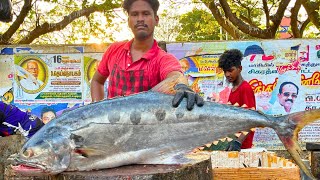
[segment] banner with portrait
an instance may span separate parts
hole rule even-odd
[[[223,72],[217,68],[219,55],[228,49],[239,49],[244,55],[242,62],[242,76],[251,86],[255,94],[257,110],[269,115],[282,115],[294,112],[320,108],[320,41],[316,39],[295,39],[291,40],[226,41],[189,43],[167,43],[167,50],[175,56],[180,62],[183,70],[189,81],[190,86],[208,101],[213,101],[221,103],[227,103],[231,88],[230,83],[226,82]],[[1,80],[0,87],[2,99],[9,103],[13,103],[24,110],[29,111],[41,116],[45,110],[51,114],[48,109],[54,109],[55,114],[61,114],[67,109],[72,109],[91,102],[90,93],[90,83],[98,62],[107,47],[106,45],[85,47],[71,46],[55,46],[2,47],[0,56]],[[265,147],[270,150],[284,148],[272,128],[256,129],[254,140],[254,146]],[[320,142],[320,120],[304,128],[299,134],[299,141],[304,142]],[[108,80],[105,84],[105,94],[107,94]]]
[[[190,85],[193,90],[201,95],[204,99],[217,102],[226,101],[224,97],[228,95],[229,91],[223,91],[223,89],[227,88],[224,83],[224,76],[222,71],[217,67],[220,54],[201,54],[199,55],[193,55],[184,57],[179,60],[183,70],[184,74],[188,77],[188,81]]]
[[[67,102],[70,103],[82,103],[82,54],[16,54],[14,57],[14,66],[15,72],[14,76],[15,98],[14,103],[48,103],[50,102],[61,103]]]
[[[297,40],[277,40],[255,41],[233,41],[215,42],[183,43],[172,43],[167,45],[167,50],[180,59],[181,64],[192,83],[202,81],[203,76],[205,76],[205,85],[212,85],[209,90],[204,88],[194,87],[206,100],[216,101],[219,96],[218,102],[227,103],[227,100],[222,100],[228,98],[230,91],[230,85],[224,80],[220,83],[215,83],[216,79],[208,73],[198,73],[196,77],[192,77],[192,71],[200,69],[197,65],[198,60],[203,61],[205,55],[210,54],[218,55],[229,49],[238,49],[243,53],[244,57],[242,61],[242,75],[246,81],[250,84],[255,94],[256,104],[256,109],[266,114],[277,116],[284,115],[300,111],[320,108],[320,40],[304,40],[301,39]],[[257,129],[254,138],[254,145],[260,147],[265,147],[268,149],[284,149],[282,144],[273,130],[268,128]],[[320,142],[320,120],[303,128],[299,135],[299,139],[302,144],[305,142]],[[211,63],[206,65],[211,69],[215,69],[217,63]],[[214,95],[208,96],[211,92]]]

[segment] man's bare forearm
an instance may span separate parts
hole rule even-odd
[[[104,99],[104,85],[94,81],[93,82],[92,80],[90,89],[91,91],[91,96],[92,102],[94,102],[99,101]]]
[[[174,72],[170,72],[167,76],[166,78],[174,78],[178,79],[176,80],[179,84],[180,83],[188,85],[188,80],[181,72],[177,71],[172,71]]]

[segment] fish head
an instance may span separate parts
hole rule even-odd
[[[61,131],[56,131],[53,133],[42,133],[38,134],[38,132],[30,139],[29,139],[18,153],[10,156],[8,160],[12,162],[12,169],[14,173],[23,175],[27,175],[50,174],[50,175],[57,174],[67,169],[70,163],[72,147],[72,143],[69,139],[67,135]]]

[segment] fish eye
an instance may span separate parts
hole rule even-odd
[[[24,151],[23,154],[24,156],[28,157],[32,157],[34,154],[32,150],[30,149],[28,149]]]

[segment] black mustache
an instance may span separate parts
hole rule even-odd
[[[291,99],[286,99],[285,102],[290,101],[292,104],[293,102],[293,100]]]
[[[137,24],[133,27],[138,28],[140,26],[147,27],[145,28],[149,27],[145,24]]]

